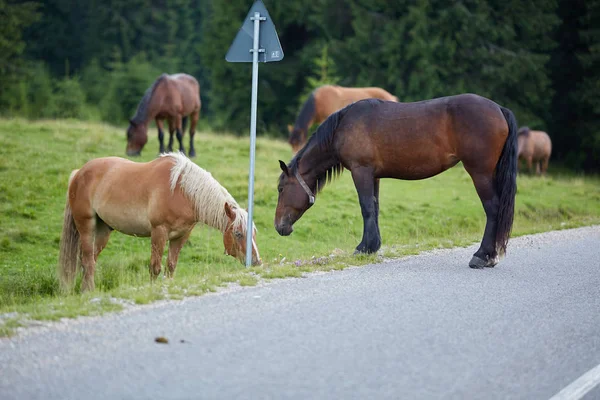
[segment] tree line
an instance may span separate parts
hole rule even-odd
[[[591,171],[600,169],[600,0],[354,0],[282,1],[264,0],[278,32],[285,55],[283,62],[260,65],[258,133],[284,137],[305,97],[317,86],[328,83],[350,86],[380,86],[407,102],[467,92],[481,94],[514,111],[521,125],[548,131],[554,142],[553,156],[570,167]],[[0,0],[1,35],[0,46],[0,113],[35,118],[71,118],[98,119],[121,125],[132,115],[146,88],[162,73],[187,72],[200,81],[202,102],[201,124],[214,130],[248,134],[250,107],[250,64],[229,64],[223,59],[252,2],[248,0],[90,0],[86,1],[60,0],[30,1]]]

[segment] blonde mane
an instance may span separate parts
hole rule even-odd
[[[223,186],[221,186],[217,180],[212,177],[211,173],[203,169],[191,161],[184,154],[175,152],[161,155],[161,157],[170,157],[174,162],[170,175],[170,188],[173,193],[178,183],[181,189],[189,200],[195,205],[196,217],[198,220],[223,232],[226,228],[228,220],[224,207],[225,202],[229,203],[236,216],[234,222],[234,229],[240,229],[245,233],[247,229],[248,213],[238,205],[236,201]]]

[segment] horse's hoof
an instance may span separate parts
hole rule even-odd
[[[475,269],[481,269],[487,266],[488,262],[489,261],[487,261],[475,256],[474,255],[469,263],[469,267]]]
[[[194,151],[190,151],[189,154],[189,158],[193,158],[196,157],[196,152]]]

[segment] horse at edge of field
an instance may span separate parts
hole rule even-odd
[[[179,144],[179,151],[186,153],[183,141],[188,116],[192,116],[189,131],[189,156],[193,158],[196,154],[194,146],[194,137],[201,107],[200,88],[196,79],[189,75],[180,73],[175,75],[162,74],[146,91],[139,104],[134,116],[129,120],[130,124],[126,133],[127,140],[126,155],[131,156],[139,156],[148,139],[147,135],[149,122],[154,119],[158,128],[159,148],[159,154],[173,151],[173,137],[175,133]],[[170,137],[166,149],[164,143],[163,120],[167,120]]]
[[[388,101],[398,102],[399,99],[382,88],[374,87],[366,87],[352,88],[333,85],[323,85],[313,91],[304,103],[296,119],[294,126],[288,125],[289,136],[288,141],[295,154],[306,142],[309,129],[313,124],[320,124],[332,114],[346,106],[356,101],[369,98],[375,98]]]

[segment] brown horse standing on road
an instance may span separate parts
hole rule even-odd
[[[288,140],[295,154],[306,142],[308,130],[314,124],[319,124],[335,112],[352,103],[362,99],[373,98],[390,101],[398,102],[398,98],[383,89],[376,87],[354,88],[350,88],[333,85],[324,85],[314,90],[310,95],[303,105],[294,126],[288,125],[289,135]]]
[[[165,152],[162,120],[166,119],[168,123],[170,136],[168,145],[166,149],[170,153],[173,149],[173,136],[175,132],[179,145],[180,151],[186,154],[182,139],[184,134],[187,117],[191,115],[191,119],[189,136],[190,136],[189,156],[193,158],[196,154],[193,141],[201,105],[199,84],[195,78],[186,74],[178,74],[172,75],[162,74],[145,93],[139,104],[135,115],[130,121],[130,125],[127,131],[127,143],[126,154],[130,156],[139,156],[148,139],[147,133],[149,122],[154,119],[158,128],[159,148],[160,154]]]
[[[338,175],[344,168],[350,170],[358,195],[364,226],[362,239],[355,251],[363,253],[375,253],[382,246],[378,223],[379,211],[379,184],[381,178],[416,180],[432,177],[461,162],[472,179],[485,211],[487,220],[481,245],[469,263],[472,268],[493,267],[498,261],[498,255],[505,252],[513,222],[516,187],[517,161],[517,122],[512,112],[490,100],[473,94],[464,94],[413,103],[396,103],[370,99],[357,102],[333,114],[322,124],[288,165],[280,161],[282,172],[278,185],[279,194],[274,223],[279,234],[286,236],[292,233],[294,223],[314,204],[315,196],[331,178]]]
[[[519,161],[524,160],[529,172],[533,174],[533,164],[535,164],[536,174],[540,175],[545,175],[547,171],[549,160],[551,155],[552,147],[551,140],[546,132],[531,130],[527,127],[521,127],[518,131],[518,157]]]
[[[106,245],[113,230],[134,236],[151,237],[151,248],[150,276],[155,279],[160,273],[165,243],[169,241],[168,265],[167,276],[173,277],[180,251],[197,223],[202,222],[221,231],[226,254],[234,256],[244,264],[246,251],[247,211],[241,208],[230,194],[207,172],[180,153],[170,153],[147,163],[137,163],[118,157],[99,158],[89,161],[81,169],[73,171],[69,180],[62,235],[60,243],[59,272],[62,287],[68,289],[72,287],[80,255],[84,273],[81,290],[93,290],[95,266],[98,256]],[[252,232],[253,239],[252,264],[261,264],[255,238],[256,228]]]

